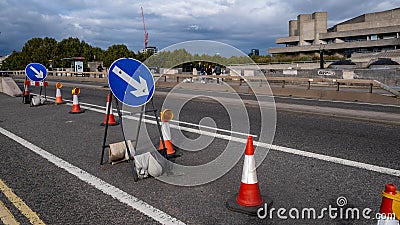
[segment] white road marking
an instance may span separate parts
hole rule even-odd
[[[363,105],[374,106],[387,107],[391,107],[400,108],[400,105],[380,104],[378,103],[357,102],[353,102],[336,100],[332,100],[316,99],[311,99],[296,97],[290,97],[278,96],[274,96],[274,98],[291,99],[298,100],[313,101],[324,102],[339,103],[348,104]]]
[[[203,125],[186,122],[174,120],[172,120],[169,122],[184,124],[195,127],[203,128],[232,134],[236,134],[244,136],[249,136],[257,137],[257,135],[250,134],[239,132],[229,130],[213,127],[205,126]],[[81,102],[79,102],[81,106],[82,104],[83,106],[83,108],[91,110],[91,108],[84,106],[91,106],[96,108],[100,108],[105,110],[106,108],[105,106],[101,106],[93,104]],[[127,111],[121,110],[122,113],[126,115],[131,115],[131,112]],[[51,99],[49,100],[52,101],[56,98],[48,96],[46,97]],[[149,115],[144,115],[145,117],[154,118],[156,117]],[[117,116],[116,112],[118,111],[114,108],[113,107],[114,115]],[[66,102],[72,102],[73,101],[67,100],[63,100]],[[93,109],[92,107],[93,111],[100,112],[96,109]],[[68,103],[66,104],[69,105]]]
[[[400,170],[393,169],[359,162],[335,157],[316,153],[309,152],[291,148],[264,143],[262,142],[254,141],[253,144],[267,149],[288,153],[305,157],[317,159],[324,161],[352,167],[363,169],[389,175],[396,176],[400,176]],[[171,124],[170,125],[171,128],[178,129],[202,135],[202,134],[230,141],[235,141],[241,143],[246,143],[247,139],[229,136],[229,135],[220,134],[202,130]],[[98,109],[82,106],[80,107],[100,113],[104,113],[104,111]],[[139,117],[136,117],[128,115],[124,115],[123,117],[129,119],[139,120]],[[152,124],[156,124],[156,121],[153,120],[143,119],[144,122]]]
[[[322,102],[341,103],[345,104],[364,105],[372,106],[391,107],[400,108],[400,105],[383,104],[377,103],[359,102],[345,101],[337,100],[319,99],[314,99],[299,97],[280,96],[276,96],[266,95],[261,94],[257,96],[276,98],[287,99],[299,100],[312,101]],[[253,96],[253,94],[248,94],[244,93],[240,95]]]
[[[257,135],[250,134],[239,132],[223,129],[215,127],[211,127],[198,124],[197,124],[186,122],[174,120],[171,120],[170,122],[182,124],[185,124],[191,126],[202,128],[213,130],[224,132],[228,133],[241,135],[244,136],[250,136],[257,137]],[[145,115],[145,117],[156,118],[153,116],[149,115]]]
[[[136,210],[142,213],[158,222],[162,224],[184,224],[183,222],[177,219],[154,207],[145,202],[98,178],[60,158],[46,151],[39,147],[16,135],[0,127],[0,133],[6,136],[44,158],[58,167],[65,170],[71,174],[75,176],[81,180],[91,185],[97,189],[119,201],[126,204]]]
[[[312,158],[343,165],[367,170],[389,175],[396,176],[400,176],[400,170],[397,170],[364,163],[359,162],[325,155],[316,153],[308,152],[296,149],[264,143],[263,142],[253,141],[253,145],[276,151],[288,153],[305,157]],[[230,141],[234,141],[246,144],[247,140],[242,138],[234,137],[227,135],[219,134],[195,129],[171,124],[169,127],[203,135],[201,134]],[[144,122],[152,124],[156,124],[156,121],[144,119]],[[130,116],[124,116],[129,119],[139,120],[139,118]]]

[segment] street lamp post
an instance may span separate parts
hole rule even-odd
[[[320,57],[320,69],[324,69],[324,46],[321,42],[319,51]]]

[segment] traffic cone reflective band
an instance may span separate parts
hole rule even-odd
[[[379,213],[383,215],[381,217],[378,221],[377,225],[399,225],[400,213],[400,192],[396,191],[396,189],[395,185],[391,184],[386,184],[385,189],[382,193],[382,201]],[[395,214],[396,218],[392,218]]]
[[[257,215],[257,210],[260,208],[265,207],[264,202],[269,208],[272,204],[272,200],[268,197],[261,195],[258,183],[255,164],[254,151],[252,136],[249,136],[247,141],[245,153],[244,163],[242,173],[242,177],[240,186],[239,193],[227,201],[227,206],[230,210],[239,212],[255,216]]]
[[[258,184],[255,165],[254,152],[253,142],[251,136],[249,136],[246,146],[244,162],[242,174],[242,178],[239,192],[238,196],[236,200],[240,205],[247,206],[260,206],[263,202],[260,192]]]
[[[165,147],[167,150],[167,155],[171,155],[175,154],[176,151],[175,151],[171,141],[171,136],[170,127],[168,122],[161,122],[161,127],[162,133],[164,140]],[[163,149],[164,148],[162,142],[161,138],[160,141],[160,145],[159,149]]]
[[[55,103],[58,104],[62,104],[63,102],[62,98],[61,93],[62,84],[61,83],[57,83],[56,86],[56,98]]]
[[[78,88],[74,88],[73,90],[72,88],[73,102],[72,109],[70,113],[75,114],[82,113],[85,111],[81,110],[78,99],[78,94],[80,93],[80,89]]]
[[[164,109],[160,114],[161,123],[161,127],[162,135],[163,137],[166,150],[167,157],[171,157],[175,156],[176,151],[175,150],[171,140],[171,135],[169,121],[172,120],[174,115],[172,111],[168,109]],[[164,149],[163,142],[161,138],[160,137],[160,142],[159,149],[162,150]]]
[[[108,120],[108,125],[110,126],[114,126],[119,124],[115,119],[113,114],[113,110],[111,100],[111,96],[112,95],[108,94],[106,100],[106,108],[104,120],[102,124],[100,125],[104,125],[107,124],[107,118]],[[109,108],[110,105],[110,110]],[[108,113],[109,111],[109,115]]]

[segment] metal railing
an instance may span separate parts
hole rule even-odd
[[[101,78],[106,78],[108,73],[106,71],[102,72],[75,72],[60,70],[52,70],[54,71],[49,71],[47,72],[47,76],[58,77],[56,76],[63,77],[82,77]],[[24,70],[16,70],[14,71],[0,71],[0,75],[5,76],[24,76],[26,75]]]
[[[287,88],[287,85],[305,85],[309,91],[314,86],[335,86],[338,92],[341,88],[351,86],[351,87],[368,88],[369,93],[373,93],[373,89],[376,88],[385,90],[398,97],[400,97],[400,92],[389,87],[381,82],[374,80],[352,79],[343,79],[321,78],[310,78],[288,77],[269,77],[249,76],[227,75],[202,75],[180,74],[153,74],[153,75],[157,82],[172,83],[179,83],[185,80],[188,82],[194,82],[195,80],[208,79],[218,79],[224,82],[228,82],[232,85],[242,86],[247,82],[258,82],[261,87],[266,80],[272,84],[280,84],[282,88]],[[47,76],[55,78],[57,77],[74,78],[95,78],[104,81],[104,78],[107,78],[107,72],[80,72],[58,71],[49,71]],[[0,75],[22,77],[20,76],[25,76],[25,71],[21,70],[15,71],[1,71]]]

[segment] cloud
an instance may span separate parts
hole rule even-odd
[[[320,11],[328,11],[329,26],[368,12],[382,11],[400,6],[400,0],[383,0],[379,1],[367,0],[339,0],[322,2],[315,0],[294,1],[290,0],[255,0],[251,1],[239,0],[150,0],[104,0],[100,1],[92,0],[54,0],[50,1],[34,0],[0,0],[0,55],[8,54],[14,50],[20,51],[25,42],[34,37],[53,37],[58,41],[70,37],[77,37],[92,45],[105,49],[114,44],[125,44],[132,50],[137,51],[143,48],[144,36],[141,12],[141,5],[144,10],[146,27],[149,34],[149,45],[163,48],[179,42],[199,39],[221,41],[247,52],[252,48],[261,48],[261,54],[266,54],[268,47],[274,46],[274,38],[288,36],[288,21],[296,18],[298,14]]]

